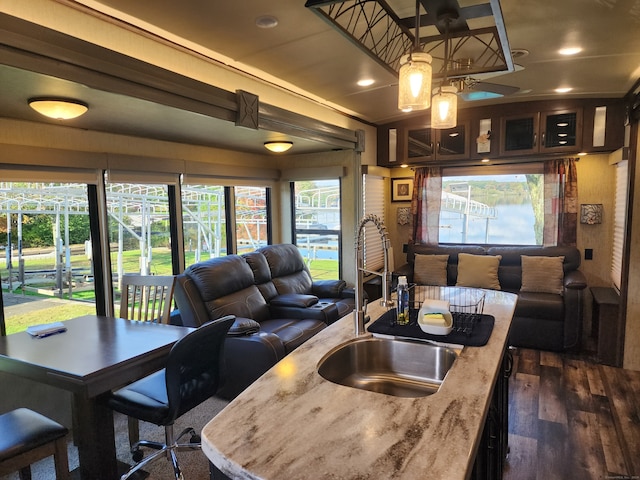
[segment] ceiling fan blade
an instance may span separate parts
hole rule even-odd
[[[513,94],[521,90],[517,87],[486,82],[476,82],[468,85],[464,85],[464,88],[460,91],[459,96],[466,101],[483,100],[494,98],[497,98]]]
[[[487,82],[478,82],[469,89],[477,91],[483,91],[498,94],[504,96],[510,95],[515,93],[521,90],[517,87],[507,85],[491,83]]]

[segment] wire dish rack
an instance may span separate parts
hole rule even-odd
[[[415,314],[410,316],[417,319],[417,313],[426,299],[445,301],[449,303],[453,319],[453,331],[471,335],[474,327],[478,322],[483,313],[485,296],[484,292],[475,288],[457,287],[427,286],[414,284],[409,286],[409,300],[410,310],[415,310]]]

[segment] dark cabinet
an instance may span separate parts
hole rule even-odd
[[[582,146],[582,113],[580,109],[565,111],[539,112],[503,117],[501,121],[501,155],[522,155],[538,153],[573,152],[579,151]]]
[[[501,480],[503,476],[503,470],[508,452],[508,400],[509,380],[512,371],[513,359],[511,353],[508,349],[503,356],[501,369],[496,382],[483,432],[476,457],[471,478],[475,480]]]
[[[422,128],[408,128],[406,131],[406,150],[401,160],[409,164],[426,162],[447,159],[464,159],[469,157],[469,141],[468,134],[469,130],[467,122],[462,122],[455,127],[448,129],[432,129],[428,127]]]

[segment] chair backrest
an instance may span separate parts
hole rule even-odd
[[[175,276],[164,276],[146,275],[126,274],[121,277],[121,295],[119,316],[126,319],[168,324],[169,320],[175,284]]]
[[[168,399],[169,411],[167,417],[174,420],[213,396],[223,383],[223,352],[225,339],[228,331],[236,317],[232,315],[224,317],[208,322],[197,328],[174,344],[168,357],[165,369],[165,377]]]

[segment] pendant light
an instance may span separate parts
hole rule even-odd
[[[403,55],[400,60],[398,108],[405,111],[423,110],[429,108],[431,100],[432,68],[431,64],[432,56],[420,50],[420,37],[419,33],[420,21],[420,16],[419,12],[420,4],[419,0],[416,0],[416,24],[413,50],[407,55]]]
[[[444,57],[443,79],[439,88],[434,91],[434,95],[432,99],[431,122],[431,128],[440,129],[454,128],[457,124],[457,95],[458,89],[454,86],[450,85],[447,74],[450,61],[449,57],[450,49],[449,27],[452,20],[458,17],[456,12],[446,12],[438,18],[444,20],[445,24]]]

